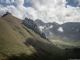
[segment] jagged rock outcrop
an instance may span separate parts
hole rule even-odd
[[[47,39],[45,34],[42,32],[40,30],[36,23],[32,20],[27,18],[25,18],[25,21],[24,19],[23,24],[27,26],[27,27],[31,29],[42,37],[42,38]]]

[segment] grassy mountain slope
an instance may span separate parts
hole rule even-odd
[[[67,42],[60,40],[51,40],[51,42],[54,42],[52,43],[63,49],[68,48],[76,48],[74,47],[79,48],[80,46],[80,42],[73,42],[69,41],[71,42]]]
[[[24,52],[27,50],[28,52],[28,48],[26,48],[26,46],[22,43],[24,42],[26,38],[32,38],[32,36],[24,29],[23,28],[21,25],[21,21],[18,19],[10,15],[7,15],[7,16],[0,18],[0,52],[5,53],[3,54],[7,53],[5,54],[10,55],[10,53],[13,54]]]
[[[54,45],[50,42],[40,37],[40,36],[30,29],[23,25],[21,20],[15,17],[10,14],[9,14],[5,16],[0,18],[0,59],[4,59],[4,57],[10,57],[8,60],[19,60],[17,59],[22,60],[27,60],[25,59],[32,60],[40,60],[38,59],[43,60],[54,60],[52,59],[56,60],[61,59],[59,60],[63,59],[62,56],[63,58],[64,51],[60,49]],[[26,58],[25,56],[26,54]],[[15,56],[15,59],[14,58]]]

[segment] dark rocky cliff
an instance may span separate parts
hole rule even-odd
[[[33,20],[26,18],[25,19],[23,22],[23,24],[27,26],[27,27],[31,29],[42,37],[42,38],[47,39],[46,36],[43,32],[41,32],[38,26]]]

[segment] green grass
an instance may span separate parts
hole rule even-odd
[[[51,42],[44,39],[37,34],[32,30],[23,25],[21,20],[13,16],[9,15],[6,16],[1,18],[0,19],[0,59],[5,59],[7,58],[9,60],[66,60],[66,56],[67,56],[65,51],[64,48],[69,47],[76,46],[80,46],[79,43],[65,42],[58,40],[51,40]]]
[[[30,47],[30,46],[34,48],[35,48],[36,52],[31,55],[27,55],[24,53],[23,53],[19,55],[14,55],[10,56],[8,60],[19,60],[17,59],[22,60],[28,60],[26,59],[31,60],[60,60],[58,59],[63,60],[64,60],[64,51],[61,49],[60,49],[54,45],[48,42],[44,42],[38,39],[36,39],[28,38],[28,40],[27,38],[25,42],[24,42],[26,46]],[[32,50],[32,49],[31,48],[31,50]]]
[[[51,40],[52,43],[59,47],[63,49],[68,48],[76,47],[80,47],[80,42],[67,42],[60,40]]]
[[[28,54],[30,53],[31,54],[32,53],[27,46],[27,49],[26,46],[22,43],[27,39],[25,38],[33,37],[24,29],[23,28],[21,25],[21,20],[18,19],[10,15],[8,15],[2,18],[0,18],[0,52],[4,53],[5,54],[10,56],[11,54],[15,54],[24,53],[24,52]],[[10,18],[9,19],[9,17],[10,17]]]
[[[37,56],[41,59],[43,59],[47,57],[49,57],[46,59],[50,60],[57,59],[62,59],[64,52],[65,51],[61,49],[55,46],[55,45],[48,41],[40,37],[41,36],[35,33],[35,32],[23,25],[21,20],[16,18],[17,17],[10,16],[12,15],[7,15],[7,16],[0,18],[0,57],[3,56],[1,57],[6,56],[10,56],[8,57],[14,56],[12,55],[19,56],[19,55],[24,53],[28,56],[31,56],[33,58],[35,58],[36,60]],[[27,57],[29,58],[31,58],[29,57]],[[57,57],[59,58],[56,58]]]

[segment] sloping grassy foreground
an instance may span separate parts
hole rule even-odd
[[[63,58],[62,59],[64,52],[62,49],[60,49],[54,45],[50,42],[40,37],[40,36],[30,29],[23,25],[21,20],[9,14],[5,16],[0,18],[0,59],[7,59],[8,57],[8,60],[27,60],[25,59],[32,60],[51,60],[56,59],[54,60],[60,59],[62,60]]]
[[[61,49],[51,42],[44,39],[37,34],[32,30],[23,25],[21,20],[15,17],[10,14],[9,14],[5,16],[0,18],[0,60],[68,60],[70,58],[74,58],[74,55],[76,59],[77,58],[79,58],[76,56],[80,56],[79,55],[78,51],[75,55],[75,53],[73,50],[69,49],[66,50],[66,51],[62,49]]]

